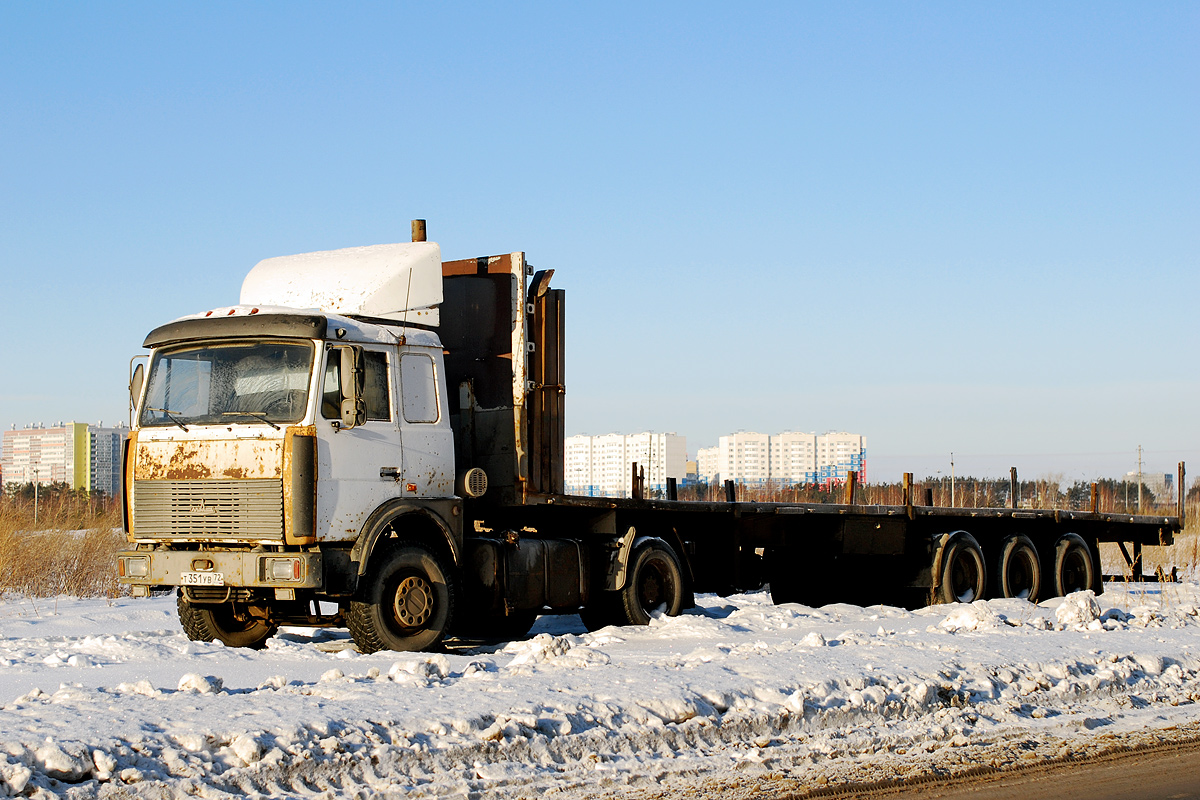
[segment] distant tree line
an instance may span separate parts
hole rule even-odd
[[[1007,478],[957,477],[952,483],[949,476],[927,476],[912,485],[912,503],[919,505],[973,507],[1011,507],[1013,488]],[[1017,507],[1089,511],[1091,507],[1093,482],[1080,480],[1067,484],[1061,478],[1053,476],[1017,481]],[[769,482],[764,485],[735,485],[735,498],[740,501],[761,502],[842,503],[847,498],[843,484],[789,484]],[[1099,511],[1117,513],[1138,513],[1138,481],[1106,478],[1095,481]],[[862,484],[856,487],[854,503],[867,505],[902,505],[904,492],[902,482]],[[678,499],[720,502],[726,498],[724,485],[701,483],[679,488]],[[1142,511],[1148,513],[1161,507],[1173,507],[1177,497],[1172,493],[1160,498],[1143,482],[1141,492]],[[1187,493],[1188,501],[1200,501],[1200,480],[1196,480]]]

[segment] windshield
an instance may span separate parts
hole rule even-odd
[[[303,419],[306,408],[313,351],[311,343],[256,342],[222,345],[196,345],[155,352],[150,368],[147,389],[139,420],[140,426],[175,426],[185,428],[190,424],[229,424],[264,423],[277,427],[276,423],[294,423]]]

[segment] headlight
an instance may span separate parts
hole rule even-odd
[[[119,573],[121,577],[142,578],[149,576],[150,572],[150,557],[146,556],[139,556],[135,557],[123,557],[119,558]]]
[[[299,581],[302,577],[303,569],[301,559],[297,558],[264,558],[263,563],[263,574],[265,580],[280,581]]]

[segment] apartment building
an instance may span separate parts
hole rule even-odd
[[[709,483],[732,479],[736,482],[755,485],[765,485],[771,476],[771,436],[756,432],[740,432],[719,438],[717,447],[698,450],[701,480],[707,479]]]
[[[829,485],[844,482],[849,471],[857,471],[860,480],[866,479],[866,455],[865,436],[843,432],[831,432],[823,434],[790,432],[773,435],[741,432],[720,437],[716,447],[698,449],[697,458],[700,479],[711,484],[731,480],[741,484],[754,486],[809,484]]]
[[[668,476],[681,484],[686,476],[686,438],[672,433],[645,432],[636,434],[577,435],[565,438],[565,493],[592,496],[630,497],[632,482],[632,464],[636,462],[645,473],[645,487],[648,495],[665,495]]]
[[[1169,499],[1174,493],[1174,476],[1169,473],[1142,472],[1140,477],[1141,484],[1152,492],[1156,499]],[[1136,486],[1139,481],[1139,472],[1134,470],[1125,474],[1122,480]]]
[[[127,426],[106,427],[102,424],[60,423],[53,426],[35,425],[4,431],[0,451],[0,468],[5,482],[22,484],[36,482],[43,485],[57,482],[66,483],[73,489],[101,491],[113,497],[120,493],[122,444],[129,432]]]

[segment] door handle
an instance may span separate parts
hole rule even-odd
[[[380,467],[380,478],[389,478],[396,481],[400,481],[400,469],[397,467]]]

